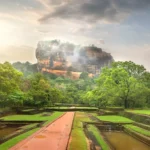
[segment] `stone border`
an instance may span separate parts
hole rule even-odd
[[[150,146],[150,138],[143,135],[139,133],[133,131],[127,128],[124,128],[124,132],[125,132],[131,136],[137,139],[146,144]]]
[[[150,116],[141,115],[129,112],[127,112],[123,111],[125,112],[120,112],[119,115],[126,117],[137,122],[138,122],[148,125],[150,124]]]
[[[134,122],[133,125],[137,126],[146,130],[150,131],[150,126],[140,123]]]

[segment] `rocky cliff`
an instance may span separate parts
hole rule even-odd
[[[36,52],[36,56],[38,65],[38,70],[41,71],[47,72],[58,75],[66,76],[70,74],[72,74],[73,79],[74,78],[78,78],[79,77],[81,72],[88,72],[91,76],[97,74],[99,74],[102,67],[105,66],[110,65],[110,64],[113,60],[113,56],[112,58],[111,54],[105,52],[100,48],[93,46],[82,47],[80,46],[69,43],[63,43],[57,40],[53,40],[51,41],[40,41],[37,46]]]

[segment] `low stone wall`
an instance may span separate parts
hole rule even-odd
[[[18,110],[16,111],[18,115],[19,114],[30,115],[39,114],[37,113],[42,113],[44,111],[42,110],[38,110],[34,109],[36,110],[26,111],[22,110]]]
[[[75,108],[63,109],[59,108],[61,109],[53,108],[51,109],[45,109],[46,112],[56,111],[60,111],[63,112],[61,111],[65,112],[68,111],[66,112],[71,111],[91,111],[89,112],[93,111],[97,111],[97,109],[96,108],[90,109],[86,108],[88,109],[84,108],[86,109],[82,108],[84,109],[80,108]]]
[[[115,125],[96,125],[97,128],[102,131],[122,131],[124,127],[121,125],[117,125],[113,124]]]
[[[135,121],[138,122],[148,125],[150,124],[150,116],[143,115],[137,114],[132,113],[123,111],[124,112],[120,112],[119,115],[126,117]]]
[[[118,115],[118,112],[99,112],[98,115],[102,116],[113,115]]]
[[[1,117],[11,114],[16,113],[12,110],[8,110],[0,112],[0,117]]]
[[[150,131],[150,126],[148,125],[147,125],[140,123],[134,122],[133,125],[140,127],[146,130]]]
[[[105,110],[107,110],[117,112],[124,111],[124,108],[121,108],[117,107],[119,108],[111,107],[109,108],[105,108]]]

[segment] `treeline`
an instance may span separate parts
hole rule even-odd
[[[0,107],[19,107],[24,106],[41,108],[40,107],[54,106],[56,102],[57,103],[68,103],[66,104],[82,103],[82,100],[80,98],[82,93],[87,90],[91,90],[92,89],[93,79],[89,79],[88,77],[88,73],[82,73],[81,78],[82,79],[76,80],[72,80],[68,78],[64,78],[55,76],[55,75],[36,73],[36,71],[34,70],[26,70],[27,66],[34,67],[29,65],[32,65],[28,63],[23,64],[17,63],[17,67],[21,69],[17,70],[12,66],[16,67],[16,63],[12,65],[8,62],[3,63],[5,64],[0,64]],[[20,71],[18,71],[22,69],[24,73],[24,74]]]
[[[31,63],[27,61],[27,62],[24,63],[20,62],[16,62],[12,64],[13,67],[23,73],[24,76],[27,76],[38,72],[38,69],[37,64],[31,64]]]
[[[150,73],[143,67],[145,66],[138,65],[132,62],[114,62],[110,68],[106,67],[102,69],[101,74],[98,76],[93,78],[89,78],[86,72],[81,73],[79,80],[72,80],[69,78],[65,78],[46,73],[46,74],[37,73],[36,67],[30,63],[26,63],[22,64],[18,63],[12,65],[10,63],[6,62],[0,65],[0,107],[20,107],[25,106],[38,108],[43,107],[53,106],[57,103],[68,104],[80,104],[88,106],[105,107],[112,106],[116,106],[128,108],[135,108],[150,107]],[[12,66],[19,67],[21,69],[17,70]]]

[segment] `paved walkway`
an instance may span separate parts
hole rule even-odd
[[[11,150],[66,150],[67,145],[69,138],[69,134],[70,134],[73,121],[74,116],[74,112],[68,112],[54,122],[47,126],[48,127],[43,128],[32,135],[26,139],[20,142],[16,145],[13,147],[9,149]]]

